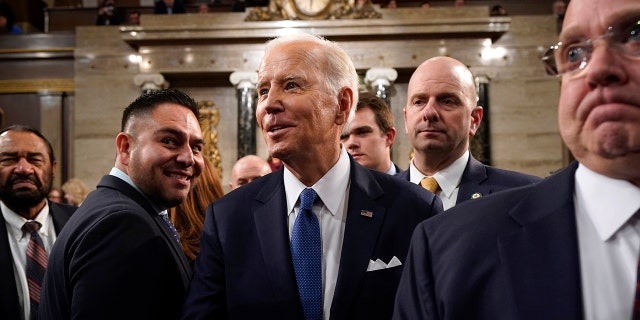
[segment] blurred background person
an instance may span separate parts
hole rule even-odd
[[[270,155],[269,155],[267,159],[267,161],[270,166],[272,171],[276,171],[282,167],[283,165],[282,161],[281,160]]]
[[[198,182],[189,193],[185,201],[169,210],[169,215],[179,234],[183,250],[192,267],[196,257],[200,250],[200,236],[203,228],[206,209],[208,205],[224,195],[223,188],[219,172],[211,163],[207,158],[204,158],[204,168]]]
[[[560,33],[562,29],[562,25],[564,20],[566,8],[566,3],[562,0],[558,0],[552,3],[552,13],[556,19],[556,28],[558,33]]]
[[[237,160],[232,168],[231,177],[229,184],[230,189],[232,190],[249,183],[258,178],[272,172],[270,165],[262,158],[256,155],[247,155]]]
[[[393,144],[396,134],[396,130],[394,126],[394,120],[389,106],[383,99],[369,92],[361,92],[356,107],[355,115],[352,120],[345,125],[341,138],[341,142],[352,157],[360,164],[368,168],[394,175],[402,170],[391,161],[391,145]]]
[[[115,0],[104,0],[101,4],[99,8],[97,17],[96,21],[96,25],[121,25],[124,21],[124,17],[120,9],[115,6]]]
[[[137,10],[136,10],[129,12],[127,24],[132,25],[139,25],[140,23],[141,12]]]
[[[491,8],[490,12],[490,16],[508,16],[508,14],[505,8],[501,5],[495,5]]]
[[[209,6],[205,3],[201,3],[198,7],[198,13],[209,13]]]
[[[154,4],[154,14],[176,14],[185,13],[186,11],[183,0],[156,0]]]
[[[51,188],[51,189],[47,197],[50,200],[48,201],[59,203],[64,203],[64,198],[63,194],[60,189],[55,188]]]
[[[67,204],[75,205],[76,206],[80,206],[87,196],[89,192],[89,189],[84,182],[78,179],[73,178],[65,182],[61,187],[63,191],[65,200]]]
[[[50,192],[57,165],[51,144],[39,131],[26,126],[14,125],[0,131],[0,282],[0,319],[6,320],[21,319],[37,319],[37,315],[42,277],[38,272],[44,272],[50,251],[57,236],[76,208],[68,205],[47,201],[47,196]],[[33,264],[37,260],[32,259],[34,251],[46,255],[37,259],[39,263]]]
[[[15,16],[12,7],[6,3],[0,2],[0,34],[22,34],[23,30],[19,26],[15,24]]]

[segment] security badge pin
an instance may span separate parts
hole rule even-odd
[[[361,210],[360,214],[365,217],[372,218],[373,214],[373,212],[371,211],[365,210]]]
[[[473,194],[472,194],[470,198],[471,199],[477,199],[483,196],[482,195],[482,194],[478,192],[477,192]]]

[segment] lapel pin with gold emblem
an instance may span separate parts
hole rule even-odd
[[[483,196],[482,195],[482,194],[478,192],[477,192],[473,194],[472,194],[470,198],[471,199],[477,199]]]

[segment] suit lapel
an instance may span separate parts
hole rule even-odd
[[[17,298],[17,290],[14,272],[13,260],[8,238],[6,222],[0,210],[0,283],[3,285],[0,285],[0,319],[4,319],[5,315],[9,319],[19,319],[22,317],[19,302]]]
[[[378,204],[375,200],[383,195],[383,191],[374,178],[365,168],[355,164],[351,158],[351,182],[349,194],[349,200],[338,276],[331,311],[331,319],[346,319],[349,306],[340,301],[355,301],[360,292],[369,262],[374,253],[381,228],[385,219],[386,209]],[[372,212],[371,218],[362,214],[362,210]]]
[[[266,180],[264,185],[255,197],[252,206],[254,214],[254,221],[261,252],[264,259],[266,269],[269,275],[274,292],[284,293],[288,296],[298,296],[289,244],[289,234],[287,220],[286,194],[284,190],[283,169],[281,168],[275,173],[261,178]]]
[[[456,201],[456,205],[464,201],[471,199],[473,194],[480,194],[481,196],[485,196],[491,193],[491,188],[480,184],[487,179],[486,166],[470,155],[467,165],[463,172],[461,182],[460,182],[458,195]]]
[[[181,275],[183,283],[187,289],[188,287],[192,273],[191,267],[182,248],[181,244],[174,240],[173,235],[162,218],[157,213],[147,198],[137,190],[126,182],[119,178],[109,175],[105,175],[98,184],[98,187],[106,187],[114,189],[126,195],[143,208],[155,223],[157,228],[162,232],[165,238],[170,245],[175,260],[182,270]]]
[[[519,319],[582,319],[582,301],[578,246],[573,199],[575,165],[568,168],[540,183],[518,207],[513,208],[511,216],[521,225],[520,231],[508,236],[502,237],[499,241],[502,262],[507,270],[508,278]]]

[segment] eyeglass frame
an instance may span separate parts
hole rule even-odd
[[[624,54],[630,57],[640,57],[640,38],[636,41],[631,40],[630,32],[635,32],[635,36],[640,36],[640,17],[635,17],[615,26],[609,26],[604,34],[578,42],[572,43],[565,45],[561,41],[554,45],[549,47],[541,59],[548,76],[562,76],[583,70],[589,62],[594,49],[594,41],[602,39],[607,40],[608,47],[615,49]],[[558,61],[556,54],[560,55],[562,47],[567,47],[566,52],[578,48],[584,51],[579,61],[573,62],[567,62],[563,64],[569,66],[566,71],[560,72]],[[627,43],[636,43],[636,48],[628,48]]]

